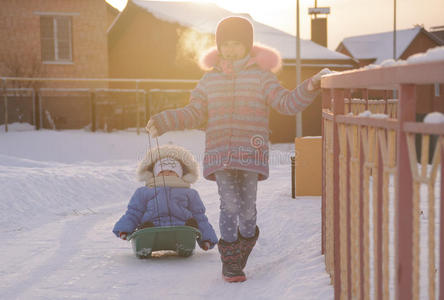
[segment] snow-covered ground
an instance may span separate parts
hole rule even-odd
[[[6,134],[0,127],[0,296],[4,299],[333,299],[333,289],[325,269],[321,248],[321,202],[319,197],[291,199],[290,162],[293,148],[291,144],[272,145],[270,179],[259,184],[258,197],[258,224],[261,230],[261,235],[246,268],[248,280],[244,283],[232,284],[224,282],[221,277],[221,265],[217,249],[205,252],[197,248],[193,256],[185,259],[170,255],[165,255],[146,260],[137,259],[133,254],[130,243],[116,238],[111,232],[113,225],[124,212],[129,198],[140,183],[135,180],[135,168],[148,147],[147,135],[138,135],[134,132],[94,133],[79,130],[61,131],[34,131],[13,123]],[[204,147],[204,137],[201,131],[170,132],[159,139],[160,144],[173,142],[189,149],[201,160]],[[218,216],[219,202],[215,183],[201,179],[195,185],[206,205],[208,218],[218,233]]]

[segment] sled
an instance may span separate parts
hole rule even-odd
[[[153,227],[141,229],[134,232],[127,238],[132,244],[134,254],[139,258],[150,258],[153,251],[168,250],[176,251],[179,256],[184,257],[191,256],[195,247],[196,240],[200,238],[201,234],[199,230],[193,227],[187,226],[170,226],[166,227]]]

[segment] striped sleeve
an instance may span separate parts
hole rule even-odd
[[[281,114],[293,115],[304,110],[306,107],[310,105],[319,93],[319,89],[310,91],[307,88],[310,79],[308,79],[303,82],[294,89],[290,91],[281,86],[275,75],[270,72],[265,75],[263,82],[263,90],[268,104],[270,105]]]
[[[179,130],[197,128],[206,122],[207,118],[207,96],[204,77],[199,82],[195,89],[191,92],[190,99],[190,103],[186,106],[182,108],[162,111],[152,117],[160,135],[168,131],[175,130]]]

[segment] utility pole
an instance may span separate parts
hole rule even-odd
[[[296,7],[296,86],[298,86],[301,82],[301,67],[300,48],[300,31],[299,8],[299,0],[297,0]],[[296,116],[296,137],[302,137],[302,113],[298,112]]]

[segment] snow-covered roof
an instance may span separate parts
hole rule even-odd
[[[386,32],[374,34],[355,36],[346,38],[341,42],[354,58],[359,59],[376,59],[374,64],[378,64],[387,59],[393,58],[393,31],[389,32]],[[397,58],[398,60],[413,40],[421,30],[421,27],[415,27],[410,29],[398,30],[396,32],[396,52]]]
[[[213,3],[182,2],[158,1],[132,0],[132,3],[146,10],[157,18],[165,21],[182,25],[203,33],[209,33],[214,34],[217,24],[222,18],[233,15],[241,15],[250,19],[254,27],[255,41],[277,49],[284,59],[296,59],[296,37],[277,29],[258,22],[245,14],[236,14],[222,8]],[[301,58],[308,60],[349,60],[349,57],[338,52],[334,51],[308,40],[301,39]]]

